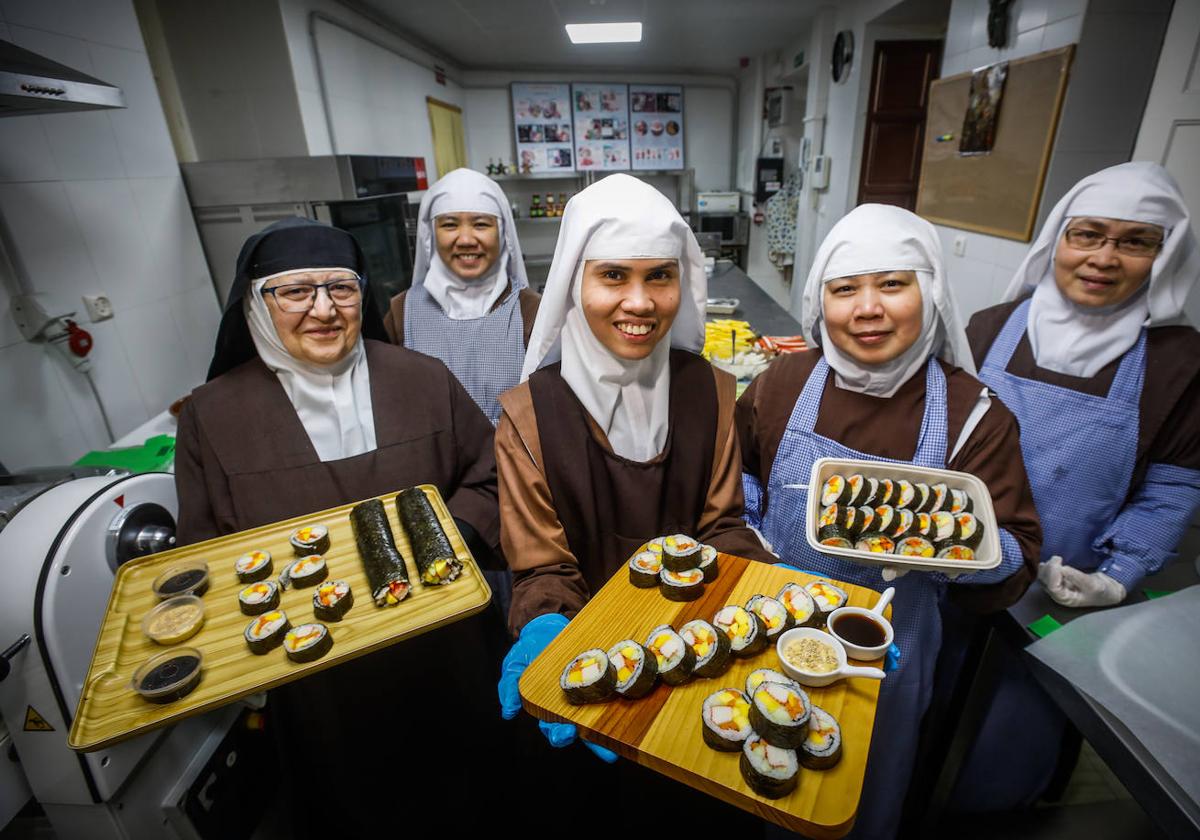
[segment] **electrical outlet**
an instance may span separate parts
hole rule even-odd
[[[955,236],[953,244],[953,254],[958,257],[963,257],[965,254],[967,244],[965,235],[960,234]]]
[[[111,302],[107,296],[103,295],[84,295],[82,299],[84,303],[90,319],[93,323],[111,319],[114,314],[113,308]]]

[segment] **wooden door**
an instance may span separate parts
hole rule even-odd
[[[858,203],[879,203],[895,205],[910,210],[915,208],[920,172],[922,146],[929,87],[932,80],[938,77],[942,41],[876,41],[858,192]]]

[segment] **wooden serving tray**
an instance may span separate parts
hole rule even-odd
[[[662,683],[641,700],[574,706],[567,702],[559,685],[561,671],[572,658],[588,648],[607,648],[626,637],[643,642],[654,627],[667,622],[677,630],[695,617],[709,621],[724,604],[745,604],[754,593],[775,596],[787,582],[807,583],[813,576],[721,553],[718,579],[707,585],[702,598],[689,603],[668,602],[656,589],[639,589],[631,585],[625,570],[618,571],[527,669],[518,684],[527,711],[539,719],[576,723],[580,736],[611,749],[629,759],[793,831],[815,838],[842,838],[852,827],[860,798],[880,685],[878,681],[858,678],[839,681],[825,688],[805,688],[813,702],[838,718],[843,734],[843,757],[834,768],[822,771],[801,769],[798,787],[786,797],[772,801],[753,792],[740,776],[739,753],[718,752],[703,743],[701,713],[704,698],[725,686],[742,689],[750,672],[763,666],[782,670],[774,645],[752,659],[738,660],[726,674],[716,679],[694,679],[675,689]],[[880,594],[867,588],[839,583],[848,592],[850,605],[872,607]]]
[[[371,598],[348,516],[353,503],[133,560],[119,567],[68,739],[70,748],[88,753],[320,671],[478,613],[487,606],[492,594],[435,486],[422,485],[463,567],[462,575],[450,585],[427,587],[420,583],[407,536],[394,506],[395,492],[381,497],[412,584],[411,594],[396,607],[376,607]],[[250,653],[242,633],[252,618],[239,611],[238,593],[246,585],[237,580],[233,565],[242,554],[259,548],[272,552],[274,579],[295,556],[288,537],[304,524],[325,524],[329,528],[331,547],[325,555],[331,579],[345,579],[351,586],[355,604],[340,622],[326,622],[334,639],[332,648],[322,659],[302,664],[289,661],[282,647],[262,656]],[[151,588],[153,580],[170,566],[190,558],[207,560],[211,584],[202,598],[206,611],[204,625],[197,634],[173,647],[194,647],[203,653],[201,683],[186,697],[161,705],[146,701],[131,688],[132,673],[150,656],[171,649],[147,640],[140,627],[143,616],[159,602]],[[280,605],[293,625],[315,620],[312,607],[313,587],[283,591]]]

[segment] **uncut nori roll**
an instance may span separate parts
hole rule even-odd
[[[424,586],[444,585],[457,579],[462,571],[462,567],[438,518],[424,491],[417,486],[398,492],[395,502],[400,521],[407,533],[420,580]]]
[[[719,676],[729,669],[733,662],[731,645],[727,636],[702,619],[696,619],[685,624],[679,631],[680,636],[692,649],[696,658],[693,672],[697,677],[710,678]]]
[[[353,507],[350,513],[350,520],[371,595],[377,606],[395,606],[409,594],[410,586],[404,561],[395,544],[394,538],[383,503],[377,499],[370,499]]]
[[[587,650],[573,658],[564,669],[560,677],[560,685],[569,703],[579,705],[607,700],[613,695],[616,689],[617,678],[616,671],[604,650],[596,648]]]
[[[708,696],[704,701],[702,707],[702,731],[705,744],[714,749],[727,752],[735,752],[740,750],[745,740],[753,734],[749,721],[749,701],[741,691],[731,688],[724,688]]]
[[[807,726],[807,735],[798,752],[799,761],[806,769],[827,769],[837,764],[842,755],[842,742],[840,726],[835,717],[820,707],[813,704]]]
[[[748,786],[755,792],[764,797],[774,799],[781,798],[795,789],[799,774],[799,759],[796,751],[772,746],[758,734],[752,734],[744,743],[739,763],[741,773]]]
[[[635,640],[625,639],[612,646],[607,653],[610,663],[615,670],[616,676],[615,692],[626,699],[637,699],[646,695],[652,690],[658,678],[657,661],[656,657]]]
[[[655,655],[659,674],[665,683],[672,686],[681,685],[691,678],[695,664],[695,652],[670,625],[661,625],[651,630],[644,647]]]

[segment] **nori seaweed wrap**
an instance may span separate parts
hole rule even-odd
[[[758,734],[753,734],[744,741],[739,767],[744,780],[753,791],[766,798],[777,799],[786,795],[796,788],[799,776],[799,759],[796,751],[772,746]]]
[[[960,528],[960,543],[973,549],[978,547],[984,534],[984,526],[973,513],[965,512],[956,515]]]
[[[410,585],[403,557],[397,549],[383,503],[377,499],[371,499],[354,506],[350,513],[351,524],[371,595],[377,606],[395,606],[409,594]]]
[[[413,555],[422,584],[427,586],[442,585],[456,580],[461,573],[462,567],[424,491],[417,486],[401,491],[396,498],[396,505],[400,520],[408,535]]]
[[[568,702],[577,705],[608,700],[616,691],[617,673],[604,650],[596,648],[587,650],[573,658],[564,669],[560,677],[560,686]]]
[[[616,671],[615,692],[626,699],[637,699],[646,695],[654,688],[658,678],[657,657],[633,639],[626,639],[613,645],[607,653],[610,664]]]

